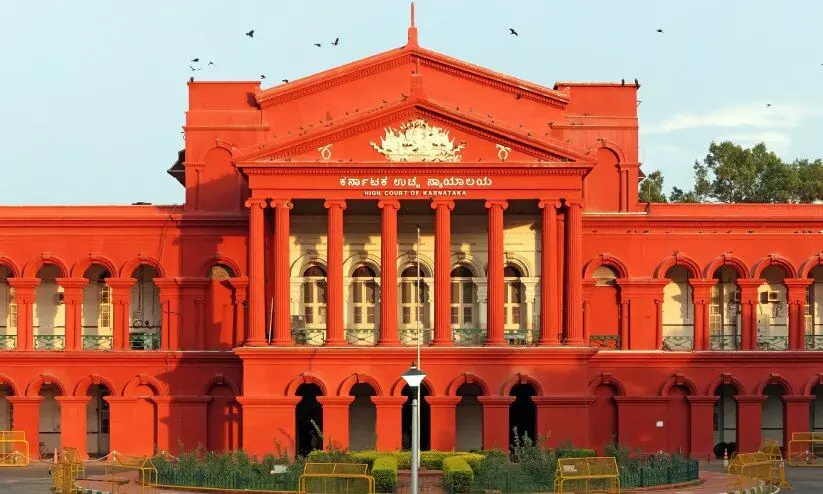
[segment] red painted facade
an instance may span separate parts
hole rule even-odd
[[[646,451],[680,450],[706,456],[715,443],[713,420],[719,388],[732,389],[737,408],[736,439],[740,450],[753,450],[761,440],[763,406],[769,389],[779,389],[783,434],[810,429],[810,410],[823,375],[823,353],[816,352],[804,316],[813,269],[822,263],[823,207],[816,205],[641,204],[636,200],[639,171],[636,87],[622,84],[559,83],[548,89],[419,48],[414,27],[406,46],[283,85],[261,90],[258,82],[190,82],[185,151],[171,172],[186,186],[184,206],[0,207],[0,263],[7,268],[17,304],[16,344],[3,353],[0,380],[13,407],[13,424],[37,444],[44,385],[58,396],[61,445],[84,449],[89,388],[100,385],[108,391],[109,449],[136,455],[203,444],[212,449],[242,448],[254,454],[296,448],[302,384],[316,385],[325,438],[348,447],[353,388],[370,386],[377,448],[398,449],[403,443],[403,373],[415,357],[416,347],[400,344],[397,307],[398,223],[409,206],[435,217],[433,341],[422,349],[432,449],[454,449],[462,386],[475,388],[483,419],[476,428],[485,448],[507,447],[511,412],[523,389],[534,412],[534,432],[555,443],[569,438],[576,445],[600,448],[611,438]],[[324,346],[310,347],[294,343],[290,299],[290,221],[302,214],[301,200],[317,201],[327,219],[327,326]],[[381,325],[376,346],[348,345],[343,316],[344,218],[357,203],[380,217]],[[454,223],[469,202],[488,220],[477,228],[488,235],[488,314],[484,345],[455,346],[450,323],[450,279]],[[539,336],[527,345],[512,344],[504,328],[504,226],[521,212],[512,212],[515,202],[539,219]],[[456,162],[392,162],[369,146],[391,128],[415,119],[429,120],[465,146]],[[55,266],[65,308],[65,350],[53,351],[35,349],[32,308],[42,266]],[[758,351],[757,291],[769,266],[783,270],[788,310],[787,351]],[[87,270],[94,265],[105,267],[112,300],[112,351],[85,350],[81,314]],[[735,271],[740,294],[740,349],[713,349],[710,308],[716,270],[726,265]],[[663,309],[667,272],[676,265],[686,269],[691,290],[686,304],[693,312],[692,351],[664,351]],[[135,350],[129,316],[134,275],[141,266],[153,267],[161,312],[158,350]],[[491,185],[460,188],[429,186],[454,177]],[[595,272],[603,264],[617,275],[611,283],[596,283]],[[207,277],[213,265],[223,267],[228,277]],[[376,178],[377,187],[355,185]],[[413,177],[423,187],[403,186]]]

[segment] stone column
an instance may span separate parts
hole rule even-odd
[[[596,281],[593,279],[587,279],[582,281],[583,322],[582,327],[584,345],[589,346],[591,345],[591,312],[590,308]]]
[[[65,351],[82,350],[82,317],[83,289],[88,283],[88,279],[84,278],[57,278],[56,281],[63,289],[63,300],[65,307]]]
[[[376,408],[376,432],[377,442],[376,449],[379,451],[396,451],[401,449],[402,445],[402,408],[408,398],[404,396],[374,396],[370,398]]]
[[[507,201],[497,200],[489,200],[484,204],[488,210],[488,265],[487,294],[488,300],[487,309],[488,313],[487,320],[487,346],[501,346],[506,345],[504,330],[505,317],[504,307],[504,212],[508,205]]]
[[[153,281],[160,291],[161,313],[162,314],[161,325],[160,344],[161,350],[169,350],[173,351],[182,349],[181,314],[181,300],[180,279],[176,278],[155,278]]]
[[[761,442],[762,430],[762,406],[767,397],[754,395],[752,396],[739,396],[734,397],[738,405],[737,418],[737,444],[739,453],[751,453],[757,451]]]
[[[788,323],[789,327],[789,350],[805,350],[805,307],[808,287],[813,283],[814,279],[804,278],[788,278],[783,281],[787,289],[787,302],[789,306],[789,319]]]
[[[542,210],[541,252],[541,324],[540,345],[559,345],[561,329],[559,325],[559,317],[560,311],[558,291],[558,280],[556,269],[558,262],[558,253],[556,248],[558,235],[557,228],[557,210],[561,205],[557,199],[541,200],[538,205]]]
[[[283,453],[294,458],[296,451],[296,429],[295,408],[301,397],[295,396],[264,396],[258,397],[240,396],[236,398],[242,407],[242,425],[243,448],[250,455],[261,456],[272,453],[276,454]]]
[[[261,198],[251,198],[246,201],[246,205],[249,209],[248,266],[247,270],[249,295],[248,300],[248,312],[249,316],[248,331],[244,342],[246,346],[266,346],[265,272],[264,210],[266,206],[266,200]]]
[[[458,396],[429,396],[422,398],[430,405],[431,419],[430,435],[431,441],[431,449],[438,451],[451,451],[455,449],[456,441],[456,407],[462,398]]]
[[[694,351],[703,351],[710,348],[710,342],[709,333],[710,333],[708,312],[711,299],[711,288],[716,285],[717,280],[711,279],[691,279],[689,282],[693,289],[694,319]]]
[[[740,290],[741,303],[742,307],[741,314],[742,319],[741,324],[741,350],[756,350],[758,342],[757,339],[757,315],[758,295],[757,290],[765,281],[761,279],[738,279],[737,283]]]
[[[698,459],[710,458],[713,454],[714,441],[713,422],[715,404],[719,398],[718,396],[686,396],[690,406],[690,457]]]
[[[537,396],[531,397],[537,408],[536,433],[538,437],[548,437],[548,445],[556,446],[565,441],[570,441],[574,444],[588,445],[589,441],[589,406],[593,400],[591,396],[571,395],[569,396]]]
[[[814,397],[802,395],[784,395],[782,398],[784,403],[785,411],[785,418],[783,446],[786,450],[794,432],[808,432],[811,430],[810,417],[810,409]]]
[[[134,436],[147,433],[144,431],[136,431],[134,425],[134,412],[138,399],[137,397],[124,397],[106,396],[102,398],[109,404],[110,426],[109,446],[111,451],[117,451],[123,454],[130,455],[139,453],[138,448],[135,443]]]
[[[106,278],[105,283],[111,287],[112,293],[113,315],[113,349],[119,351],[130,350],[129,320],[130,314],[130,306],[132,294],[132,288],[137,281],[133,278]]]
[[[451,330],[451,302],[450,298],[451,246],[450,212],[454,207],[454,201],[446,199],[434,199],[431,205],[435,210],[435,258],[434,291],[435,302],[434,313],[434,334],[433,345],[438,346],[448,346],[453,345]]]
[[[9,278],[8,282],[14,289],[18,312],[17,323],[17,335],[16,350],[21,351],[33,350],[33,306],[35,299],[35,290],[40,281],[38,278]]]
[[[385,199],[378,202],[378,207],[382,209],[381,226],[381,277],[380,324],[379,345],[390,346],[399,345],[398,320],[397,308],[398,302],[398,277],[397,268],[398,246],[397,216],[400,205],[398,200]]]
[[[629,320],[630,304],[629,300],[623,298],[622,291],[621,293],[620,298],[619,317],[620,315],[619,335],[620,339],[619,346],[620,350],[629,350]]]
[[[157,414],[157,446],[159,450],[165,451],[175,454],[180,454],[180,443],[182,443],[184,451],[194,449],[199,444],[205,444],[207,440],[207,406],[212,397],[174,396],[156,396],[151,399],[156,404]]]
[[[350,423],[349,412],[349,408],[354,399],[354,396],[318,396],[317,399],[322,406],[323,422],[323,435],[324,447],[328,449],[344,450],[348,450],[350,442],[349,431]]]
[[[79,457],[87,460],[87,406],[92,397],[88,396],[56,396],[55,399],[60,405],[60,426],[61,438],[60,442],[62,448],[72,447],[77,449]]]
[[[234,326],[233,347],[241,346],[246,339],[246,314],[248,277],[236,277],[229,280],[233,290],[233,296],[232,301],[234,308]]]
[[[12,424],[12,429],[16,431],[23,431],[29,444],[29,454],[31,458],[36,460],[40,458],[39,447],[39,417],[40,405],[43,399],[41,396],[9,396],[6,398],[13,407]]]
[[[565,201],[567,207],[565,224],[566,230],[566,285],[567,309],[565,314],[567,337],[566,343],[571,346],[580,346],[584,344],[582,326],[582,212],[584,205],[578,200],[570,200]]]
[[[288,199],[272,200],[270,204],[275,211],[274,244],[275,257],[274,262],[274,313],[272,346],[287,346],[292,345],[291,329],[290,296],[290,272],[289,258],[290,242],[289,238],[290,232],[290,211],[294,206]]]
[[[327,327],[325,345],[330,346],[343,346],[346,342],[343,319],[344,314],[343,269],[343,212],[346,207],[346,202],[342,200],[325,201],[324,205],[328,210],[327,239],[327,259],[328,263],[327,276]]]
[[[509,447],[509,413],[510,405],[514,402],[515,398],[510,396],[479,396],[478,399],[482,405],[483,435],[483,449],[488,450],[499,450],[508,451]]]

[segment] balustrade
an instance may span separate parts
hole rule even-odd
[[[664,336],[663,341],[662,350],[667,351],[692,351],[694,348],[694,336]]]
[[[349,345],[362,346],[373,346],[379,341],[379,330],[375,328],[350,328],[346,330],[346,341]]]
[[[129,342],[131,350],[159,350],[161,338],[159,332],[157,333],[133,333],[129,335]]]
[[[17,346],[17,335],[0,335],[0,351],[14,350]]]
[[[33,340],[34,346],[34,350],[49,351],[59,351],[65,349],[65,335],[35,335]]]
[[[621,340],[619,335],[590,335],[590,346],[601,349],[614,350],[619,350]]]
[[[789,336],[770,336],[758,335],[757,349],[763,351],[784,351],[789,349]]]
[[[483,346],[486,341],[486,330],[481,328],[452,328],[452,336],[454,344],[460,346]]]
[[[540,337],[540,329],[532,329],[520,328],[518,329],[508,329],[504,330],[504,337],[507,343],[511,346],[534,346],[538,345]]]
[[[113,335],[82,335],[81,337],[83,350],[93,350],[108,351],[113,350]]]
[[[709,335],[709,349],[713,351],[719,351],[740,350],[740,335]]]
[[[805,337],[805,348],[808,350],[823,351],[823,335],[816,335],[807,334]]]

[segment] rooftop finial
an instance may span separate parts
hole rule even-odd
[[[408,29],[408,42],[407,46],[418,46],[418,42],[417,40],[418,34],[417,29],[415,25],[415,6],[413,0],[410,3],[410,26]]]

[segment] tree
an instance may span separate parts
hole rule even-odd
[[[640,182],[639,187],[638,200],[641,202],[667,202],[667,198],[663,192],[663,176],[661,170],[655,170],[646,176],[644,180]]]

